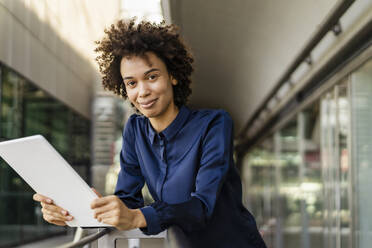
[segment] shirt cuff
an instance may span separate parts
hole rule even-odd
[[[140,208],[140,209],[146,220],[147,225],[148,226],[144,228],[140,228],[140,229],[144,234],[149,235],[154,235],[159,233],[162,231],[159,218],[156,211],[153,207],[149,206],[145,206],[147,207]]]

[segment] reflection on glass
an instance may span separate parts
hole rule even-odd
[[[0,140],[5,140],[37,134],[42,134],[62,155],[77,171],[89,183],[90,150],[89,145],[89,121],[74,112],[9,69],[0,66],[1,72],[0,133]],[[47,224],[42,218],[40,206],[32,200],[33,190],[0,158],[0,247],[19,244],[29,240],[46,237],[53,234],[65,232],[65,228]]]
[[[323,247],[323,209],[324,205],[322,172],[321,167],[320,138],[320,110],[319,103],[315,102],[301,113],[300,114],[301,125],[303,125],[302,131],[299,135],[302,143],[302,158],[303,162],[302,167],[303,172],[301,176],[301,184],[303,211],[303,247]]]
[[[2,82],[1,97],[2,104],[0,114],[1,112],[1,125],[0,130],[1,138],[4,139],[4,138],[9,139],[19,137],[21,136],[23,119],[22,117],[23,107],[23,90],[25,82],[21,79],[14,73],[8,70],[3,69],[1,74],[2,78]]]
[[[351,247],[351,210],[350,206],[351,198],[351,184],[349,160],[350,148],[349,141],[350,133],[349,129],[350,117],[348,90],[349,88],[346,82],[336,86],[336,91],[338,95],[337,100],[337,107],[338,139],[338,164],[337,168],[339,176],[338,175],[339,184],[338,182],[339,192],[339,206],[338,215],[340,231],[340,236],[341,247]]]
[[[354,169],[355,191],[354,201],[356,206],[355,213],[355,247],[365,248],[367,247],[371,247],[372,241],[372,223],[371,219],[372,213],[372,199],[371,195],[372,181],[372,109],[372,59],[351,75],[351,112],[352,116],[351,129],[353,135],[352,144],[352,161],[351,165]]]
[[[247,207],[253,214],[262,233],[265,241],[269,247],[273,245],[276,227],[275,208],[275,164],[273,153],[273,139],[268,137],[264,142],[245,157],[242,170],[243,184],[244,185],[243,190],[244,200]]]
[[[301,183],[299,179],[299,172],[301,160],[298,147],[299,147],[297,124],[297,119],[292,119],[284,128],[280,130],[279,135],[280,139],[279,140],[280,144],[279,155],[280,181],[278,181],[280,212],[280,218],[282,218],[283,240],[283,247],[301,247],[301,231],[302,227],[301,206],[301,200],[302,196],[301,191]]]
[[[247,160],[243,168],[243,178],[246,202],[257,218],[259,226],[265,230],[264,237],[269,246],[278,248],[287,247],[291,248],[298,247],[309,248],[313,247],[336,248],[344,248],[358,247],[352,245],[351,191],[350,140],[350,103],[349,80],[345,79],[323,95],[319,101],[315,101],[299,113],[274,135],[258,145],[248,153]],[[367,233],[359,232],[365,238]]]
[[[336,205],[338,201],[338,191],[336,185],[337,181],[336,179],[337,165],[336,140],[336,135],[337,129],[336,124],[336,102],[334,93],[333,91],[326,94],[321,101],[321,128],[322,150],[323,177],[324,179],[324,194],[325,198],[324,221],[325,234],[324,245],[326,247],[335,247],[338,242],[338,235],[339,231],[337,223],[337,210]]]

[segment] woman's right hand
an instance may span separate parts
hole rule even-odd
[[[42,207],[41,212],[42,210],[44,220],[48,222],[49,223],[54,224],[60,226],[66,226],[66,221],[70,221],[74,218],[70,215],[69,215],[68,211],[63,209],[60,207],[54,204],[52,200],[49,198],[40,194],[34,194],[33,196],[33,200],[40,202]]]

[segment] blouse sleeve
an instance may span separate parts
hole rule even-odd
[[[135,136],[133,130],[133,124],[135,120],[135,113],[128,120],[125,126],[123,134],[123,142],[122,149],[120,153],[120,170],[116,187],[115,194],[125,203],[127,207],[132,209],[139,208],[144,206],[143,196],[141,191],[144,184],[144,178],[141,172],[136,153],[134,148],[135,146]]]
[[[191,200],[177,204],[168,204],[164,202],[156,202],[149,206],[140,209],[145,217],[148,227],[140,229],[146,234],[151,235],[159,233],[172,225],[177,225],[187,232],[194,231],[204,228],[206,224],[212,215],[216,201],[226,176],[227,172],[232,161],[233,135],[233,123],[231,118],[227,112],[220,112],[209,124],[203,138],[200,165],[196,178],[196,186],[195,191],[191,195]]]

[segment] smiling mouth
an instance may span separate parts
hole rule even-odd
[[[157,100],[158,99],[155,99],[146,103],[139,103],[141,107],[147,109],[145,108],[149,108],[152,107]]]

